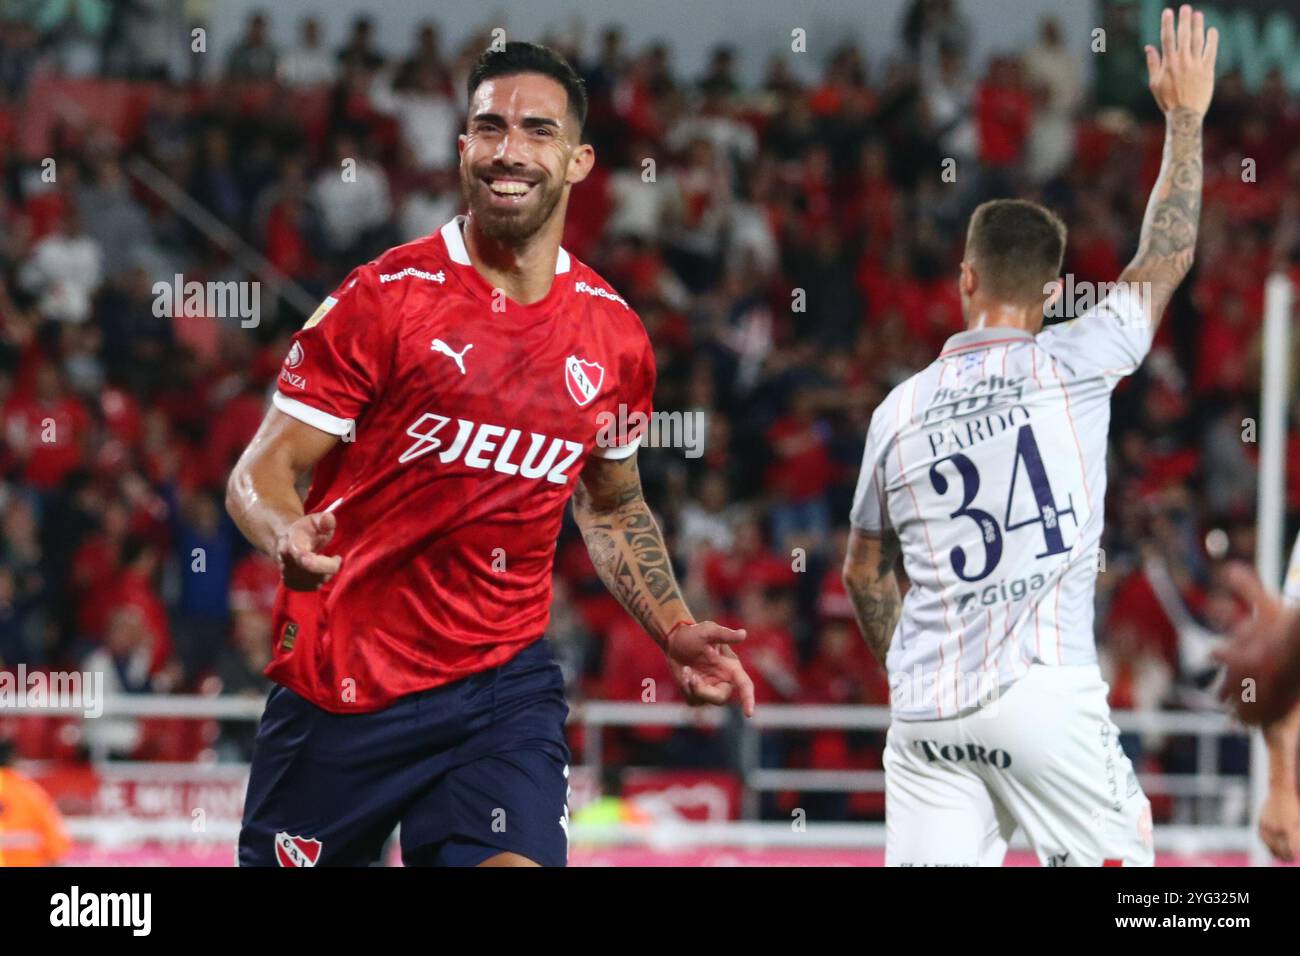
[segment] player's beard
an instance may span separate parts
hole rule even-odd
[[[491,174],[492,170],[476,170],[461,166],[462,191],[468,208],[481,233],[488,239],[507,245],[517,245],[530,239],[548,222],[563,195],[564,182],[552,185],[549,179],[538,180],[528,200],[515,208],[494,207],[486,194],[490,191],[481,178],[481,173]]]

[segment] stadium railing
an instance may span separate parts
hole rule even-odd
[[[760,765],[762,734],[786,731],[835,730],[885,733],[891,719],[886,707],[765,704],[747,721],[731,711],[696,709],[684,704],[613,701],[575,701],[568,722],[582,730],[578,769],[599,780],[605,764],[605,730],[617,728],[659,727],[724,729],[734,734],[736,763],[727,769],[736,772],[742,786],[742,820],[711,823],[660,821],[653,827],[621,824],[575,827],[573,839],[607,845],[641,845],[657,849],[717,845],[740,848],[811,847],[846,849],[883,847],[883,823],[808,823],[797,831],[787,822],[757,820],[760,796],[772,792],[883,792],[884,772],[877,770],[782,769]],[[1186,854],[1249,851],[1252,841],[1248,776],[1224,772],[1220,752],[1224,740],[1248,737],[1248,732],[1221,712],[1115,712],[1112,716],[1121,733],[1189,738],[1195,741],[1194,772],[1137,774],[1147,795],[1180,798],[1195,810],[1155,829],[1158,850]],[[82,707],[5,706],[0,715],[81,716],[85,719],[163,718],[254,722],[260,717],[265,702],[254,698],[174,695],[107,695],[101,718],[85,718]],[[105,846],[148,840],[233,841],[238,827],[228,821],[214,821],[201,833],[195,833],[190,820],[113,820],[88,816],[69,819],[69,830],[76,838]],[[195,774],[234,781],[248,770],[241,764],[189,764],[110,761],[92,748],[93,765],[166,779]]]

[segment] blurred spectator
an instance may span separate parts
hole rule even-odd
[[[374,243],[373,235],[387,224],[391,211],[388,177],[382,167],[359,154],[357,140],[346,134],[337,137],[334,148],[334,162],[321,170],[312,187],[312,198],[320,212],[327,250],[338,259],[361,260],[369,257],[361,253],[360,248]]]
[[[975,112],[979,144],[979,159],[987,171],[1003,171],[1022,162],[1033,110],[1031,100],[1023,85],[1021,65],[1017,59],[1005,56],[990,58],[987,74],[975,91]]]
[[[219,648],[215,664],[215,683],[205,685],[205,689],[214,690],[218,693],[262,700],[270,691],[271,683],[262,673],[271,660],[273,643],[270,612],[261,608],[244,608],[236,611],[229,642]],[[251,759],[257,728],[256,722],[239,720],[220,722],[218,750],[223,759],[246,763]]]
[[[1026,171],[1033,182],[1043,182],[1061,173],[1073,156],[1075,111],[1082,105],[1084,94],[1082,65],[1079,58],[1066,48],[1062,40],[1059,22],[1053,17],[1045,17],[1041,23],[1039,41],[1025,56],[1025,74],[1035,106],[1029,139]]]
[[[41,312],[50,319],[77,324],[90,318],[92,298],[103,278],[103,251],[99,242],[83,231],[80,216],[75,207],[69,206],[56,221],[54,230],[36,243],[21,273],[23,287],[39,296]]]
[[[689,563],[692,556],[706,549],[722,552],[730,551],[734,541],[732,505],[725,475],[711,471],[703,475],[699,483],[698,497],[688,500],[681,510],[677,538],[679,545],[678,555],[684,563]]]
[[[263,81],[273,79],[276,74],[277,51],[269,41],[267,17],[263,12],[255,12],[249,16],[244,36],[228,53],[226,64],[226,78],[238,81]]]
[[[462,109],[458,103],[453,101],[443,86],[443,77],[436,62],[420,63],[411,71],[408,85],[400,89],[394,87],[394,74],[392,68],[377,72],[370,89],[371,103],[380,112],[395,117],[399,124],[403,144],[411,151],[417,169],[422,172],[445,169],[455,166],[458,160],[457,135],[461,130]]]
[[[314,16],[304,16],[300,23],[300,41],[297,47],[285,53],[279,58],[277,74],[281,83],[292,88],[322,86],[332,82],[336,74],[336,59],[322,46],[319,20]]]
[[[766,486],[773,502],[771,512],[773,537],[780,551],[788,552],[796,535],[809,538],[820,547],[829,535],[831,519],[824,497],[835,475],[826,440],[826,428],[814,415],[814,396],[810,390],[800,389],[793,394],[789,413],[776,421],[767,432],[773,459],[767,470]]]
[[[971,34],[970,26],[960,12],[955,0],[912,0],[903,18],[902,37],[907,48],[915,56],[924,57],[931,49],[944,47],[957,52],[963,52]]]
[[[789,590],[781,588],[765,588],[758,581],[743,585],[730,627],[744,627],[747,633],[746,640],[735,648],[755,686],[755,698],[760,703],[793,702],[800,694],[797,652],[791,626],[793,619],[793,598]]]
[[[23,481],[38,492],[53,492],[84,460],[84,451],[89,438],[90,418],[82,402],[68,390],[57,366],[47,360],[37,360],[32,390],[15,391],[3,408],[4,440],[16,463],[21,464]]]
[[[0,91],[6,98],[16,99],[22,96],[36,65],[39,54],[37,32],[33,26],[16,18],[6,18],[0,21]]]
[[[152,691],[169,689],[175,669],[171,667],[158,671],[156,683],[152,662],[155,658],[154,639],[146,622],[145,613],[136,605],[124,603],[112,610],[108,616],[104,644],[90,652],[82,663],[82,669],[92,674],[103,675],[103,692],[107,695],[148,693]],[[85,739],[92,752],[102,752],[112,757],[131,758],[142,743],[142,723],[136,719],[106,716],[86,723],[84,731]]]
[[[183,492],[171,504],[174,513],[172,517],[181,583],[180,596],[177,606],[177,651],[187,673],[195,673],[205,668],[217,655],[226,637],[230,619],[233,557],[239,535],[217,495],[207,490],[191,493]]]
[[[922,63],[922,89],[930,130],[941,153],[958,161],[974,158],[977,151],[977,136],[974,113],[975,86],[967,71],[962,53],[956,48],[946,46],[939,49],[933,66]]]
[[[79,219],[87,224],[87,234],[97,245],[102,254],[102,272],[105,279],[114,280],[136,262],[141,249],[151,244],[153,237],[146,211],[131,194],[129,184],[120,165],[114,159],[105,159],[98,164],[94,181],[78,190],[76,201]]]
[[[408,193],[401,202],[398,212],[400,240],[404,242],[429,235],[455,216],[460,209],[461,203],[456,166],[440,172],[431,172],[422,177],[418,185]]]
[[[379,68],[386,58],[373,47],[373,21],[367,16],[362,15],[354,19],[352,29],[346,42],[336,53],[336,60],[341,70],[367,72]]]

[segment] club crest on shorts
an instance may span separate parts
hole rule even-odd
[[[589,404],[600,392],[605,372],[604,368],[597,363],[579,359],[573,354],[566,359],[565,372],[565,381],[570,395],[579,407]]]
[[[322,842],[316,839],[294,836],[282,831],[276,834],[275,841],[276,858],[281,867],[299,868],[314,867],[318,861],[322,848]]]

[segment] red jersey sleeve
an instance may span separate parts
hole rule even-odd
[[[641,330],[640,346],[625,363],[621,374],[617,403],[626,408],[627,435],[622,443],[603,446],[599,442],[593,453],[607,459],[620,459],[629,457],[637,450],[648,427],[653,410],[653,397],[657,379],[654,351],[648,336]]]
[[[392,360],[396,337],[385,335],[375,275],[370,265],[355,269],[333,294],[327,297],[301,330],[297,332],[279,373],[273,404],[284,413],[328,433],[340,436],[348,435],[354,423],[381,391]]]

